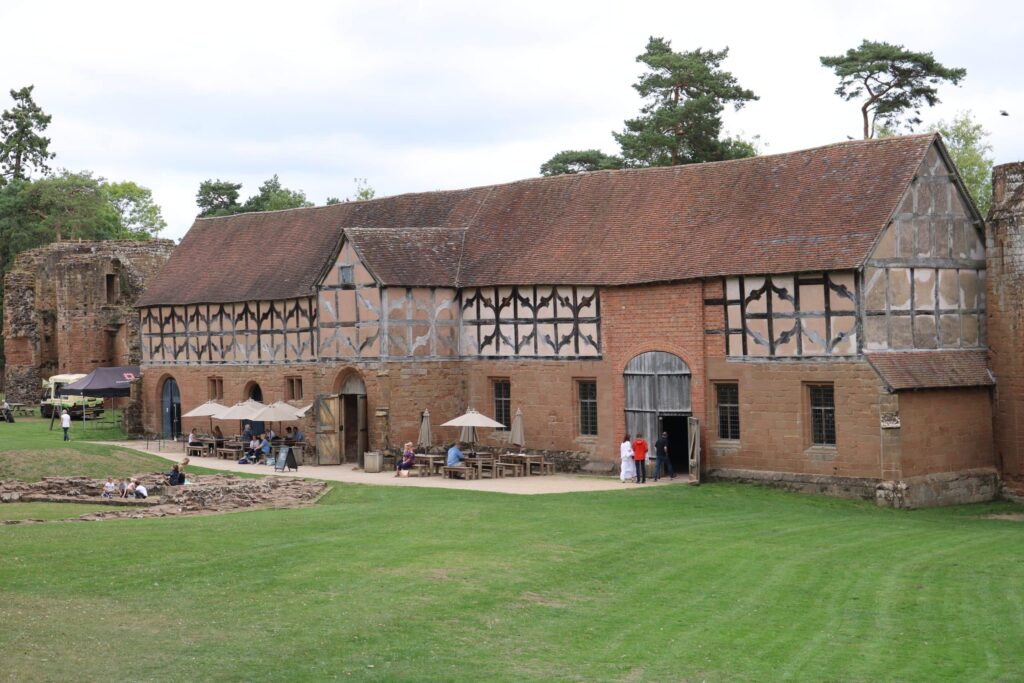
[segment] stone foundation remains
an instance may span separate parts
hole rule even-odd
[[[108,505],[113,509],[72,518],[76,521],[95,521],[105,519],[158,517],[228,512],[247,509],[296,507],[313,503],[327,490],[327,483],[293,478],[270,477],[253,479],[224,475],[190,475],[190,484],[168,487],[162,474],[146,474],[134,477],[146,486],[150,494],[148,499],[106,499],[101,496],[105,480],[82,477],[49,477],[37,482],[10,480],[0,482],[0,503],[35,502],[80,503]],[[13,520],[5,523],[32,523],[40,520]]]

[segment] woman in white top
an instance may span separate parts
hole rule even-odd
[[[621,482],[625,483],[634,479],[636,475],[636,471],[634,461],[634,453],[631,441],[629,435],[627,434],[620,446],[620,458],[621,462],[620,477]]]

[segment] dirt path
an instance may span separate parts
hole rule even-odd
[[[649,479],[646,484],[621,483],[617,477],[606,476],[557,474],[553,475],[473,480],[453,480],[438,476],[424,477],[396,478],[393,472],[369,473],[355,469],[354,465],[318,466],[303,466],[296,472],[274,472],[273,468],[261,465],[243,465],[227,460],[209,457],[193,457],[190,461],[193,465],[219,471],[256,473],[284,477],[303,477],[350,483],[391,486],[447,488],[473,490],[525,495],[593,491],[622,490],[689,482],[687,478],[681,477],[671,480],[663,478],[657,483]],[[181,442],[150,442],[147,449],[145,442],[125,441],[121,442],[100,442],[114,446],[142,451],[176,462],[183,458]]]

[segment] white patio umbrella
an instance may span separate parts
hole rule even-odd
[[[297,415],[300,417],[305,417],[308,411],[312,409],[314,404],[312,403],[302,408],[298,409]]]
[[[430,423],[430,417],[429,410],[425,409],[422,414],[420,428],[418,436],[417,445],[428,448],[432,445],[432,435]]]
[[[525,445],[525,441],[523,421],[523,416],[521,408],[520,406],[517,410],[512,422],[510,440],[511,443],[521,447]]]

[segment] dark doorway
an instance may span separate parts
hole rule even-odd
[[[169,377],[164,383],[162,389],[162,431],[165,438],[173,439],[178,437],[181,433],[181,416],[180,393],[176,380]]]
[[[669,453],[673,468],[676,474],[685,474],[689,473],[688,434],[688,418],[684,415],[661,415],[660,420],[661,431],[668,432]]]
[[[260,422],[256,422],[249,420],[242,420],[243,430],[246,424],[251,425],[252,433],[257,436],[265,432],[265,423],[261,421]],[[251,388],[249,394],[249,398],[256,401],[263,402],[263,397],[262,390],[258,384],[254,384]]]

